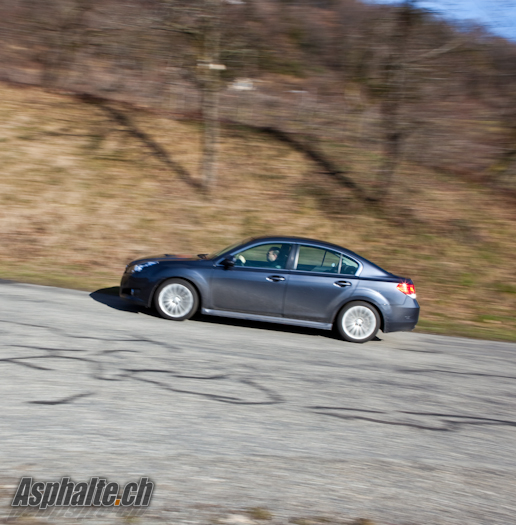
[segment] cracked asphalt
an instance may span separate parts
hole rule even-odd
[[[1,519],[6,519],[15,484],[22,475],[50,481],[69,476],[80,482],[99,475],[121,483],[148,476],[157,483],[151,508],[143,522],[204,523],[252,523],[241,514],[251,507],[268,507],[275,523],[318,517],[341,523],[360,517],[387,524],[516,524],[516,344],[501,343],[408,333],[386,334],[363,346],[346,343],[323,331],[204,317],[181,323],[163,320],[109,295],[2,282],[0,286],[0,407]],[[99,521],[119,519],[109,513]]]

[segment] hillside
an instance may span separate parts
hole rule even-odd
[[[387,181],[402,157],[425,168],[434,168],[516,195],[516,45],[476,28],[455,28],[419,7],[420,2],[412,0],[410,8],[365,4],[357,0],[247,0],[238,2],[194,0],[21,0],[14,2],[0,0],[0,28],[7,44],[0,49],[0,79],[16,84],[42,86],[50,90],[82,93],[142,106],[183,119],[199,118],[208,86],[207,67],[214,60],[224,69],[212,81],[220,93],[220,118],[250,125],[270,126],[303,135],[311,142],[333,143],[329,157],[344,169],[349,169],[347,143],[372,153],[367,173]],[[216,46],[209,28],[215,24],[218,29]],[[206,7],[219,4],[218,16]],[[378,180],[380,195],[389,186]]]
[[[205,253],[252,234],[277,233],[317,237],[348,247],[395,273],[410,277],[415,281],[423,313],[417,330],[505,340],[516,340],[514,261],[516,257],[516,210],[512,196],[476,181],[404,158],[395,173],[388,205],[375,206],[359,200],[303,153],[287,143],[252,127],[226,123],[222,130],[219,181],[209,196],[196,187],[201,138],[198,120],[174,118],[152,110],[104,100],[5,84],[0,85],[0,159],[3,168],[0,183],[0,278],[90,290],[117,285],[125,263],[138,256],[164,252]],[[337,158],[342,152],[356,180],[365,179],[375,155],[366,145],[331,141],[321,136],[317,148]]]

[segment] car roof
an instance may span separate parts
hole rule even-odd
[[[364,267],[362,275],[394,275],[368,260],[364,257],[348,249],[338,245],[316,239],[294,236],[257,236],[248,238],[243,241],[241,246],[253,244],[259,242],[304,244],[302,243],[311,244],[324,248],[335,250],[347,255],[358,260]]]
[[[257,236],[246,239],[245,244],[253,244],[256,242],[267,242],[292,243],[298,244],[303,243],[314,244],[319,246],[346,252],[360,258],[363,258],[350,250],[338,245],[324,241],[316,239],[294,236]]]

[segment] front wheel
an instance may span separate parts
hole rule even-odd
[[[169,279],[160,285],[156,292],[154,299],[154,303],[157,311],[163,318],[179,321],[185,320],[191,318],[197,310],[199,302],[197,292],[191,284],[181,279]]]
[[[356,301],[348,304],[341,310],[337,317],[336,323],[336,327],[342,338],[348,341],[358,343],[363,343],[373,339],[376,335],[380,326],[380,317],[377,309],[368,303],[360,301]]]

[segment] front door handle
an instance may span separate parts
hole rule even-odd
[[[344,287],[351,286],[351,282],[345,281],[337,281],[333,283],[333,284],[338,287]]]
[[[271,282],[275,282],[284,281],[285,279],[285,277],[279,276],[277,275],[274,275],[266,277],[266,281],[267,280]]]

